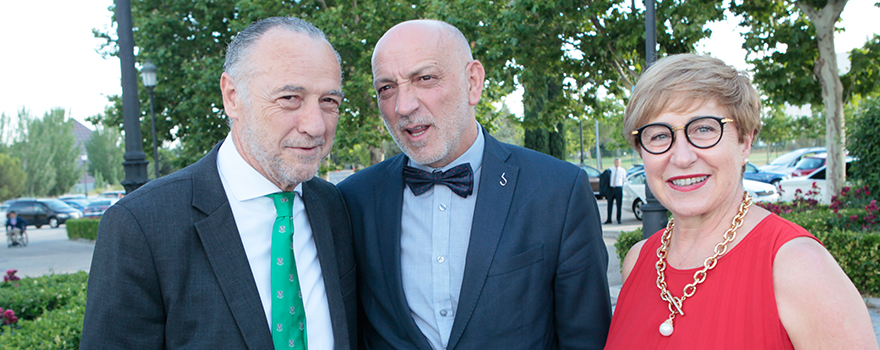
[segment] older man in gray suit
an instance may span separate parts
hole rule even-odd
[[[336,187],[313,176],[332,146],[342,97],[340,59],[322,32],[307,22],[293,18],[271,18],[254,23],[238,35],[229,46],[220,83],[225,111],[231,121],[231,133],[200,161],[176,173],[151,182],[122,199],[105,213],[100,226],[91,269],[81,348],[156,349],[196,348],[207,349],[304,349],[354,349],[356,344],[355,268],[348,212]]]

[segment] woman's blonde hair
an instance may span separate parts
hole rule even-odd
[[[658,115],[665,112],[683,112],[713,101],[720,107],[726,109],[728,118],[733,119],[739,134],[739,143],[744,142],[745,135],[753,134],[756,136],[761,127],[760,113],[761,101],[747,74],[736,69],[715,58],[693,54],[677,54],[660,59],[644,72],[634,89],[626,108],[624,119],[624,135],[634,148],[638,149],[638,141],[631,132],[647,124]]]

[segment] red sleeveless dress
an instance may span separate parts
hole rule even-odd
[[[660,232],[653,234],[643,245],[635,266],[622,287],[612,319],[606,349],[793,349],[792,343],[779,318],[775,298],[772,272],[774,259],[779,248],[787,242],[798,237],[816,238],[799,226],[772,214],[764,219],[738,244],[719,260],[715,268],[707,273],[706,281],[698,286],[695,294],[686,300],[682,307],[685,316],[675,315],[673,334],[667,338],[660,334],[659,327],[670,315],[667,302],[660,299],[660,291],[656,284],[657,275],[655,264],[658,260],[656,252],[660,245]],[[693,274],[700,269],[679,270],[667,265],[666,274],[667,288],[675,297],[681,297],[685,285],[693,282]]]

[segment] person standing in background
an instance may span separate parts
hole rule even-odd
[[[615,158],[613,167],[609,168],[610,172],[609,184],[610,188],[608,193],[607,202],[607,220],[603,223],[608,224],[612,224],[612,207],[614,202],[616,202],[617,214],[616,218],[619,225],[621,223],[622,191],[622,187],[626,180],[626,170],[620,167],[621,162],[621,158]]]

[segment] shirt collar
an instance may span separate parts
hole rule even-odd
[[[481,166],[485,145],[485,139],[483,133],[483,129],[477,122],[478,133],[477,137],[468,150],[456,159],[445,166],[440,168],[434,168],[429,166],[416,163],[410,158],[407,165],[426,171],[431,172],[438,170],[441,171],[446,171],[461,164],[470,163],[472,169],[475,173]]]
[[[227,186],[226,190],[238,201],[244,201],[256,198],[265,197],[266,195],[282,191],[244,160],[237,150],[230,132],[218,152],[218,157],[217,164],[219,173],[226,181]],[[302,197],[302,183],[299,183],[294,190]]]

